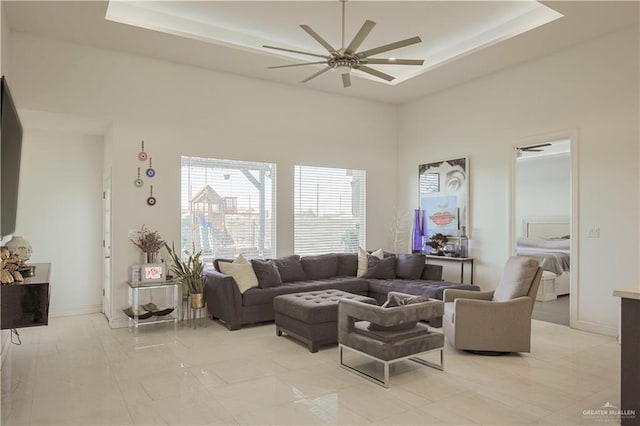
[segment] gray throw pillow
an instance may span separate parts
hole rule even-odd
[[[357,253],[341,253],[337,255],[338,259],[338,265],[337,276],[351,276],[355,277],[357,273],[358,265],[358,257]]]
[[[416,280],[420,279],[426,262],[426,257],[422,254],[398,254],[396,257],[396,277],[404,279]]]
[[[368,255],[368,260],[367,271],[363,278],[386,279],[395,279],[395,257],[387,257],[383,259],[380,259],[374,256]]]
[[[402,306],[425,302],[429,300],[427,297],[421,296],[410,296],[394,292],[388,292],[387,301],[381,307],[388,308]],[[373,331],[403,331],[412,329],[416,326],[418,321],[413,321],[409,322],[386,327],[371,323],[368,328]]]
[[[261,288],[267,288],[276,286],[282,284],[282,280],[279,272],[275,264],[272,260],[252,259],[251,263],[255,273],[258,280],[258,286]]]
[[[296,255],[292,255],[286,257],[275,259],[274,262],[277,268],[283,283],[290,282],[299,281],[303,281],[307,278],[301,264],[300,260],[300,256]]]
[[[338,259],[337,255],[332,253],[333,254],[328,254],[309,256],[305,256],[301,258],[301,263],[307,279],[310,280],[332,278],[337,276],[338,268]]]

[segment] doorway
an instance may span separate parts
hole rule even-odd
[[[103,178],[103,239],[102,243],[103,249],[103,275],[102,302],[103,308],[102,310],[108,321],[111,321],[112,316],[111,307],[111,220],[111,176],[110,173]]]
[[[542,139],[518,145],[514,151],[514,164],[512,220],[513,251],[515,255],[533,257],[538,261],[543,269],[543,274],[534,306],[533,319],[568,326],[572,324],[572,275],[571,269],[575,266],[572,250],[575,246],[572,214],[573,199],[572,172],[573,164],[571,139],[566,137]]]

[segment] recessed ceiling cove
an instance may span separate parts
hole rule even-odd
[[[354,38],[365,21],[369,20],[377,23],[359,48],[364,51],[418,35],[423,42],[406,46],[393,51],[393,57],[424,59],[423,65],[405,66],[394,64],[376,65],[377,69],[396,78],[389,81],[355,70],[351,77],[369,79],[384,85],[396,85],[471,53],[516,36],[562,17],[560,13],[536,1],[367,1],[349,0],[346,6],[344,36],[348,41]],[[333,46],[342,46],[342,6],[339,0],[314,1],[146,1],[140,2],[110,1],[106,13],[107,20],[252,52],[258,55],[271,56],[275,65],[291,65],[310,61],[309,57],[291,51],[302,51],[325,55],[326,51],[299,26],[304,25],[312,28]],[[318,64],[298,68],[301,77],[322,70],[326,65]],[[290,51],[267,49],[263,45],[277,46]],[[335,73],[334,79],[341,81],[340,73]]]

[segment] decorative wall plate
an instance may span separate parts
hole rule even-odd
[[[144,141],[141,141],[141,150],[138,154],[138,159],[141,161],[146,161],[148,157],[148,156],[144,149]]]
[[[151,178],[155,176],[156,172],[155,171],[152,167],[152,160],[153,159],[149,158],[149,167],[146,171],[145,173],[147,177]]]
[[[144,182],[140,177],[140,172],[141,170],[138,166],[137,179],[134,180],[134,186],[137,187],[142,187],[144,183]]]
[[[156,199],[153,195],[153,185],[151,185],[150,188],[150,195],[147,199],[147,204],[150,206],[154,206],[156,203]]]

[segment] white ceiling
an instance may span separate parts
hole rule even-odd
[[[425,59],[424,67],[379,65],[371,67],[398,77],[390,84],[374,78],[353,78],[351,87],[344,89],[338,74],[329,71],[304,85],[298,82],[321,69],[315,65],[269,70],[268,66],[298,63],[316,59],[298,55],[284,56],[260,47],[267,44],[324,54],[323,48],[300,28],[299,24],[307,24],[334,46],[341,46],[341,3],[335,0],[309,1],[157,1],[108,3],[100,1],[3,1],[11,30],[105,48],[123,51],[234,74],[382,102],[402,103],[559,50],[638,23],[638,2],[586,1],[546,2],[542,5],[532,1],[366,1],[352,0],[347,3],[346,30],[347,44],[367,18],[378,23],[359,50],[375,47],[418,35],[423,39],[422,43],[375,56]],[[123,23],[105,20],[108,10],[109,18]]]

